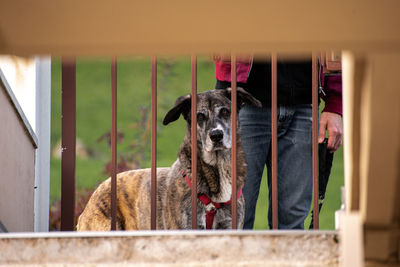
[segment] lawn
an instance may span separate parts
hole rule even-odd
[[[107,164],[110,160],[110,150],[105,137],[109,131],[111,123],[111,91],[110,60],[105,58],[79,58],[77,62],[77,138],[81,144],[76,161],[76,183],[78,193],[84,189],[93,189],[108,176],[105,171]],[[122,135],[118,147],[119,161],[125,163],[127,167],[144,168],[150,166],[150,140],[149,136],[151,72],[150,59],[143,57],[126,58],[118,58],[118,115],[117,126]],[[163,57],[158,59],[157,132],[157,166],[170,166],[176,159],[178,149],[184,134],[185,122],[181,119],[165,127],[161,124],[163,117],[179,96],[190,93],[191,79],[190,58]],[[52,67],[52,97],[51,146],[52,144],[50,203],[56,202],[60,197],[61,175],[61,162],[56,149],[61,137],[61,65],[59,59],[53,58]],[[320,218],[320,229],[334,229],[334,213],[340,206],[340,188],[343,184],[343,154],[341,149],[335,155],[335,160],[324,206]],[[215,85],[213,64],[208,57],[198,58],[198,91],[213,89]],[[257,207],[255,229],[267,229],[267,193],[265,174]]]

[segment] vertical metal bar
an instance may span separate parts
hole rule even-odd
[[[151,69],[152,73],[152,79],[151,84],[152,82],[151,97],[151,230],[156,230],[156,213],[157,205],[156,207],[157,181],[157,167],[156,163],[157,157],[157,128],[156,130],[157,124],[157,58],[154,54],[152,57]]]
[[[278,206],[277,183],[277,56],[274,52],[271,57],[271,78],[272,82],[271,87],[271,144],[271,160],[272,184],[271,188],[272,192],[272,229],[278,229]]]
[[[191,122],[192,120],[191,129],[191,141],[192,147],[191,156],[192,160],[191,164],[192,172],[192,229],[197,229],[197,59],[195,55],[191,55],[191,74],[192,86],[191,109]]]
[[[112,89],[111,102],[112,111],[111,118],[111,231],[116,230],[116,221],[117,199],[117,182],[116,178],[117,174],[117,118],[117,63],[115,55],[112,59],[111,68],[111,85]]]
[[[61,196],[61,231],[73,231],[74,229],[75,190],[75,153],[76,131],[76,64],[75,59],[67,59],[63,58],[62,61],[62,164],[61,177],[62,181]]]
[[[313,179],[313,223],[314,229],[319,229],[319,212],[318,195],[319,191],[318,178],[318,139],[317,141],[318,135],[318,94],[317,57],[316,53],[313,53],[312,56],[312,157]]]
[[[236,154],[237,148],[236,136],[237,122],[237,92],[236,69],[236,56],[232,54],[231,59],[231,131],[232,137],[231,135],[232,145],[231,153],[232,165],[232,229],[237,229],[237,169],[236,160],[237,152]]]

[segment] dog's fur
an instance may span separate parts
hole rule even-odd
[[[226,90],[214,90],[197,94],[197,116],[198,120],[197,131],[197,189],[199,194],[205,194],[215,202],[228,202],[231,198],[231,133],[230,129],[231,89]],[[177,99],[175,105],[166,115],[163,122],[166,125],[178,119],[181,114],[187,122],[186,134],[178,153],[178,158],[170,168],[157,168],[157,229],[191,229],[191,189],[180,172],[184,171],[191,179],[191,123],[190,113],[191,95],[186,95]],[[150,169],[127,171],[117,175],[117,230],[143,230],[150,229]],[[110,192],[111,182],[109,178],[99,186],[91,197],[85,209],[79,218],[77,227],[78,231],[97,230],[110,230]],[[244,185],[247,168],[240,140],[240,130],[238,126],[237,137],[237,191],[241,190]],[[227,204],[217,210],[212,227],[214,229],[228,229],[232,227],[231,204]],[[238,109],[244,104],[261,106],[260,102],[239,87],[237,93]],[[197,199],[197,215],[198,229],[204,229],[206,225],[205,217],[206,211],[205,205]],[[237,202],[238,227],[243,228],[244,210],[244,199],[242,195]]]

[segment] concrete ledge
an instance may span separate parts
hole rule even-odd
[[[15,265],[19,264],[30,265],[111,265],[160,266],[318,266],[338,266],[339,258],[339,246],[336,232],[289,231],[169,231],[143,232],[76,233],[18,234],[0,234],[0,265]]]

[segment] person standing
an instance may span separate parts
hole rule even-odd
[[[304,222],[309,212],[312,200],[312,66],[311,57],[294,60],[278,59],[277,66],[277,116],[278,128],[277,133],[278,145],[278,176],[277,180],[278,196],[278,229],[304,229]],[[262,103],[262,108],[246,106],[242,107],[239,114],[239,120],[241,128],[241,139],[248,166],[248,172],[243,192],[246,204],[244,229],[253,229],[255,216],[255,212],[264,166],[267,166],[268,178],[268,188],[271,189],[271,66],[270,59],[259,57],[255,58],[245,56],[237,58],[237,86],[241,87],[250,93]],[[342,145],[342,87],[340,75],[324,76],[320,65],[320,96],[326,104],[319,119],[319,143],[323,142],[326,132],[328,132],[328,150],[335,151]],[[216,89],[225,89],[231,86],[231,64],[228,57],[214,56],[216,84]],[[270,230],[272,227],[272,217],[271,190],[269,190],[269,200],[268,219]]]

